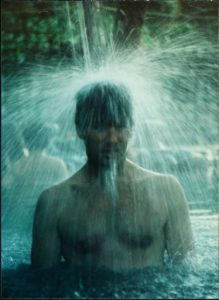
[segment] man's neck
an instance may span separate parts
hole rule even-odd
[[[85,166],[85,169],[87,174],[90,179],[95,179],[100,176],[103,172],[112,172],[112,174],[114,174],[116,180],[123,176],[125,172],[126,159],[125,161],[125,159],[121,161],[117,162],[112,162],[112,164],[108,166],[103,166],[96,164],[88,160]]]

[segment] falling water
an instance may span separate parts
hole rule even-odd
[[[21,131],[34,121],[38,121],[44,124],[59,124],[60,128],[58,134],[64,141],[69,132],[72,136],[72,146],[65,151],[59,150],[58,155],[67,163],[69,176],[80,168],[86,160],[83,144],[76,136],[73,119],[75,106],[74,96],[81,87],[92,82],[106,80],[124,83],[131,90],[136,121],[133,135],[128,150],[128,157],[145,168],[164,173],[170,173],[178,177],[184,188],[188,199],[197,246],[197,258],[190,266],[177,268],[178,276],[169,266],[164,270],[157,268],[136,273],[128,277],[124,274],[116,275],[109,274],[102,270],[103,277],[91,275],[89,280],[84,279],[82,270],[81,277],[74,274],[68,275],[69,282],[75,281],[75,287],[64,283],[67,270],[56,273],[62,274],[58,279],[60,288],[58,292],[48,286],[50,281],[52,287],[57,283],[47,274],[47,285],[39,284],[37,292],[32,284],[36,275],[25,267],[15,270],[20,264],[29,264],[30,239],[12,229],[11,234],[7,235],[7,219],[3,227],[3,269],[6,269],[4,282],[12,282],[14,289],[7,287],[7,294],[12,296],[16,293],[25,295],[75,297],[132,297],[142,298],[165,297],[217,297],[216,281],[217,263],[217,245],[216,216],[218,197],[218,182],[219,146],[216,139],[218,128],[217,75],[216,50],[212,44],[194,33],[179,36],[164,45],[154,42],[154,48],[145,46],[138,50],[129,49],[109,52],[104,49],[104,54],[99,57],[100,65],[92,65],[86,33],[82,5],[78,1],[78,9],[84,53],[85,65],[80,64],[80,60],[69,67],[32,66],[14,77],[6,77],[2,84],[3,106],[2,117],[3,133],[7,122],[12,120]],[[52,178],[40,176],[39,182],[35,182],[36,190],[29,198],[34,207],[37,196],[42,190],[42,182],[52,185]],[[19,272],[31,276],[29,290],[25,289],[25,284],[19,278]],[[18,214],[23,220],[27,203],[19,199]],[[10,135],[2,146],[7,150],[10,143]],[[54,146],[50,143],[49,153],[54,153]],[[22,186],[18,186],[21,195],[25,192]],[[148,279],[153,284],[146,288]],[[3,208],[7,199],[3,197]],[[68,21],[71,28],[71,20],[69,16]],[[23,287],[23,291],[19,290],[19,285]],[[124,283],[119,286],[118,280]]]

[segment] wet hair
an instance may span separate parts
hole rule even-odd
[[[24,139],[28,149],[33,150],[44,150],[49,144],[49,142],[52,136],[52,129],[47,126],[45,126],[39,122],[34,122],[24,129],[23,132]]]
[[[122,84],[118,84],[110,82],[97,82],[84,86],[76,95],[76,102],[75,123],[77,131],[86,135],[88,129],[93,128],[98,129],[105,128],[110,125],[121,128],[127,127],[131,127],[133,124],[133,114],[132,99],[128,89]]]

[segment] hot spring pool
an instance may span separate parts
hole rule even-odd
[[[216,299],[219,297],[218,286],[218,216],[209,213],[192,211],[191,216],[197,251],[197,257],[192,261],[175,266],[151,267],[140,271],[113,273],[103,269],[93,270],[91,271],[85,268],[81,269],[67,269],[64,265],[58,268],[48,271],[30,270],[30,249],[31,241],[24,235],[19,235],[6,230],[2,232],[2,296],[5,298],[67,298],[130,298],[149,299],[153,298],[157,299],[174,298]]]

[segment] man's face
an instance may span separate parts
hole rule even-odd
[[[97,128],[93,128],[89,129],[85,142],[88,159],[90,163],[101,168],[110,168],[114,163],[117,164],[121,162],[125,159],[128,141],[131,135],[131,128],[129,127],[122,126],[118,124],[110,124]]]

